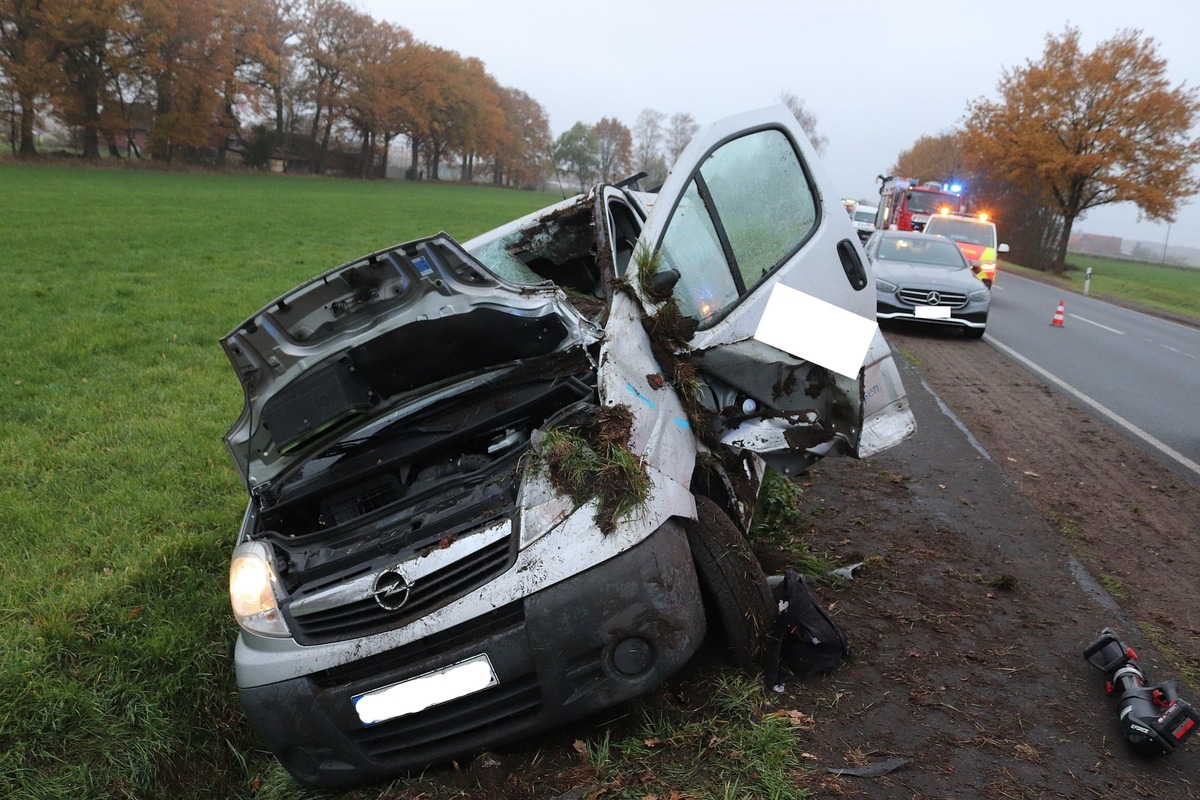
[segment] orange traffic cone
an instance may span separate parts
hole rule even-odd
[[[1060,327],[1064,327],[1064,321],[1065,301],[1061,300],[1060,301],[1051,323],[1052,326]]]

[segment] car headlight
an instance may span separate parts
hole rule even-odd
[[[979,302],[986,301],[989,297],[990,291],[986,288],[985,288],[969,293],[968,298],[974,302]]]
[[[269,637],[285,637],[289,635],[287,628],[277,604],[275,588],[277,582],[267,546],[261,542],[245,542],[234,550],[230,569],[229,588],[232,611],[237,622],[246,632]]]
[[[882,279],[876,278],[876,285],[877,291],[882,291],[888,293],[892,293],[898,290],[898,286],[897,285]]]

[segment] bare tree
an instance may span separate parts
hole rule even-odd
[[[663,124],[666,118],[664,113],[646,107],[639,115],[634,125],[632,132],[634,144],[634,167],[639,170],[647,170],[648,166],[659,154],[663,138]]]
[[[687,112],[677,112],[671,116],[666,134],[665,143],[666,152],[669,162],[673,165],[689,142],[699,129],[699,125],[691,114]]]
[[[828,142],[827,138],[817,133],[817,120],[814,114],[806,109],[802,100],[788,90],[779,95],[779,101],[787,106],[809,138],[811,143],[818,154],[823,154],[825,147]]]
[[[632,158],[632,137],[628,128],[616,118],[604,117],[593,128],[596,142],[600,180],[604,182],[611,182],[625,176],[629,171]]]

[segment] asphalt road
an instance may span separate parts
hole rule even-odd
[[[1046,378],[1183,468],[1200,476],[1200,329],[1164,320],[1007,273],[999,274],[993,293],[987,333],[992,343]],[[1051,325],[1060,299],[1066,303],[1062,327]]]

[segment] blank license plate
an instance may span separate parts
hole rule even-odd
[[[364,727],[402,716],[419,712],[433,706],[466,696],[498,684],[498,679],[486,653],[448,667],[382,688],[354,696],[351,701]]]
[[[914,306],[914,316],[920,319],[947,319],[951,318],[951,308],[944,306]]]

